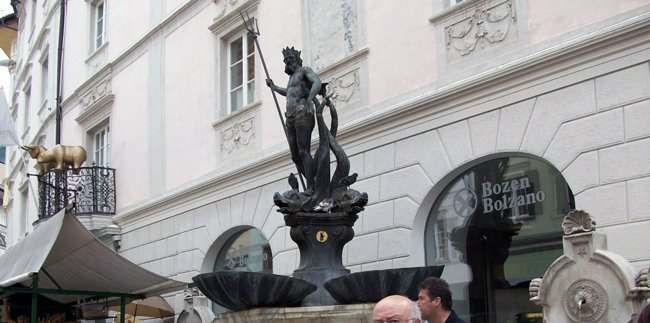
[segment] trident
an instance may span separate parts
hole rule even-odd
[[[258,53],[267,79],[271,80],[262,52],[259,45],[257,37],[260,35],[258,26],[257,21],[250,17],[247,11],[242,12],[240,11],[240,15],[244,23],[246,29],[251,35],[253,39]],[[288,137],[287,128],[279,106],[275,91],[271,88],[273,98],[286,138],[288,143]],[[306,191],[306,187],[303,178],[303,174],[297,169],[301,183],[304,191]]]

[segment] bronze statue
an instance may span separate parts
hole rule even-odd
[[[298,244],[300,252],[300,264],[292,276],[319,286],[316,292],[306,296],[301,302],[302,306],[323,305],[335,305],[335,301],[321,286],[329,279],[350,273],[342,264],[342,252],[344,245],[354,237],[353,225],[368,202],[368,195],[349,188],[357,179],[357,174],[350,175],[350,162],[342,148],[336,141],[336,133],[338,129],[338,116],[333,103],[328,99],[332,96],[326,93],[327,87],[310,67],[303,67],[299,51],[292,47],[283,49],[285,72],[290,76],[286,88],[276,86],[271,80],[258,42],[259,30],[255,21],[246,14],[240,13],[247,29],[253,39],[267,78],[266,83],[270,88],[290,149],[292,161],[296,164],[301,181],[304,174],[307,183],[300,192],[298,179],[292,172],[288,177],[288,183],[291,189],[283,193],[276,192],[273,197],[274,203],[284,215],[285,224],[291,227],[290,234],[292,240]],[[317,124],[319,142],[313,158],[311,154],[311,134]],[[287,120],[286,125],[277,100],[276,93],[286,97],[285,114]],[[325,106],[330,110],[331,122],[329,129],[323,117]],[[331,154],[336,158],[336,168],[331,175]]]
[[[286,72],[290,77],[287,88],[278,87],[268,78],[267,85],[275,92],[286,97],[286,129],[292,158],[300,173],[305,176],[307,186],[305,192],[299,192],[296,177],[292,174],[289,178],[289,183],[292,189],[282,194],[277,193],[274,197],[275,204],[280,207],[279,211],[283,213],[310,212],[339,212],[355,214],[361,211],[367,202],[367,194],[358,192],[348,187],[356,181],[357,173],[349,175],[350,167],[349,159],[336,140],[336,134],[338,127],[338,115],[334,106],[326,92],[326,85],[311,68],[302,66],[299,50],[287,47],[283,51]],[[312,158],[310,149],[311,135],[316,123],[318,127],[319,144]],[[331,119],[330,128],[326,125],[323,114],[325,107],[329,108]],[[330,171],[330,152],[336,157],[336,167],[332,175]],[[320,101],[316,98],[317,94],[321,97]]]
[[[68,166],[70,166],[74,169],[79,169],[86,160],[87,156],[84,148],[80,146],[72,146],[56,145],[48,149],[40,145],[25,145],[20,148],[28,152],[33,159],[36,159],[37,163],[36,167],[41,175],[44,174],[53,168],[59,171]]]
[[[302,66],[301,52],[293,48],[286,47],[282,52],[284,57],[285,71],[290,77],[286,88],[276,86],[270,78],[266,80],[267,85],[275,92],[286,97],[286,121],[287,139],[289,143],[292,159],[300,173],[304,175],[307,183],[306,192],[311,194],[314,190],[315,164],[310,150],[311,142],[311,134],[315,125],[314,108],[314,102],[318,102],[315,96],[321,91],[322,83],[319,77],[311,68]]]

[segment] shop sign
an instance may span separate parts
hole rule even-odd
[[[263,268],[262,264],[269,260],[269,255],[263,251],[260,245],[256,245],[252,246],[241,246],[238,248],[231,248],[228,252],[226,259],[227,270],[247,270],[258,267]]]
[[[532,205],[544,201],[546,195],[544,191],[540,190],[536,192],[531,191],[532,187],[528,177],[523,177],[498,183],[485,182],[481,183],[483,208],[483,213],[489,213],[495,211],[499,211],[512,208]]]

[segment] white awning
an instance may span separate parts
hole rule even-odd
[[[31,286],[33,274],[38,274],[38,288],[132,294],[143,294],[148,297],[186,288],[187,284],[158,275],[143,268],[124,258],[105,245],[83,226],[75,216],[63,211],[48,219],[20,242],[7,250],[0,258],[0,287],[9,287],[18,283],[27,287]],[[63,303],[72,302],[82,297],[78,295],[61,295],[43,294],[47,297]]]

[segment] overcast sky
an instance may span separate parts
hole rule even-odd
[[[0,0],[0,17],[3,16],[4,16],[14,12],[10,4],[10,1],[12,0]]]

